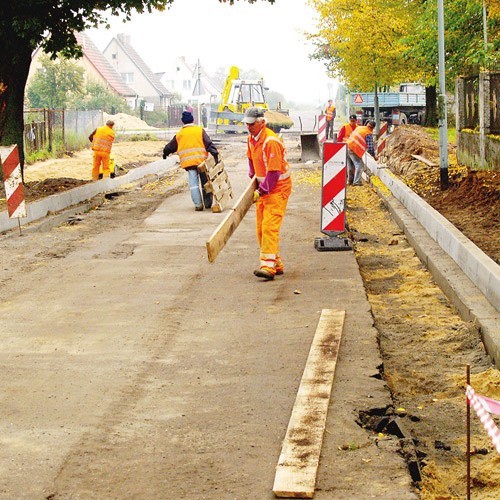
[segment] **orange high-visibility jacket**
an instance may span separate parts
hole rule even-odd
[[[356,126],[352,127],[350,123],[348,123],[344,125],[345,130],[345,134],[344,138],[347,139],[351,136],[352,132],[358,127]]]
[[[193,124],[187,124],[182,127],[176,135],[177,145],[178,146],[177,153],[180,159],[181,167],[185,169],[193,166],[197,166],[203,162],[208,156],[203,139],[203,128]]]
[[[265,127],[261,132],[258,140],[255,143],[249,134],[248,139],[247,157],[252,161],[256,176],[259,181],[263,181],[268,171],[281,171],[280,180],[286,179],[289,175],[289,166],[285,156],[285,148],[281,139],[269,128]]]
[[[92,140],[92,150],[101,152],[110,153],[115,134],[112,128],[106,125],[97,128]]]
[[[373,134],[372,130],[366,126],[358,126],[351,134],[346,142],[348,147],[352,151],[360,158],[362,158],[367,149],[366,138],[367,135]]]
[[[333,105],[326,108],[326,119],[327,121],[331,121],[333,118],[336,107]]]

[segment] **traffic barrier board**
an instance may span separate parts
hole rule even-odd
[[[332,235],[341,233],[345,231],[345,211],[346,189],[347,174],[346,161],[347,148],[345,143],[336,143],[324,142],[323,147],[322,193],[321,230],[324,234]]]
[[[17,145],[12,146],[0,149],[0,160],[2,167],[8,214],[10,218],[15,218],[26,217],[26,211],[23,186],[18,149]]]

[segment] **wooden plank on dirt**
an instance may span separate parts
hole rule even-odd
[[[432,161],[420,155],[412,155],[414,154],[410,155],[415,159],[422,162],[428,166],[431,167],[437,167],[438,165]]]
[[[209,262],[214,262],[217,256],[230,238],[253,203],[253,194],[257,186],[257,179],[254,177],[237,201],[231,210],[206,242],[208,257]]]
[[[334,310],[326,309],[322,312],[310,350],[278,462],[273,489],[274,494],[278,497],[291,498],[313,498],[320,455],[331,392],[345,316],[345,310]]]

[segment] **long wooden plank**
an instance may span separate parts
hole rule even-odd
[[[313,498],[323,438],[331,392],[345,316],[345,310],[334,310],[326,309],[322,312],[310,350],[297,395],[276,469],[273,491],[277,497],[292,498]]]
[[[212,234],[206,243],[209,262],[214,262],[217,256],[230,238],[253,203],[253,194],[257,186],[257,179],[254,177],[228,214]]]
[[[412,154],[411,156],[415,159],[422,162],[428,166],[431,167],[437,167],[438,165],[434,162],[420,155],[416,155]]]

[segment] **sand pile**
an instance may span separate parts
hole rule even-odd
[[[114,129],[117,131],[132,130],[151,130],[155,128],[150,126],[146,122],[137,117],[123,113],[114,114],[114,115],[103,113],[104,121],[111,120],[115,121],[115,125]]]

